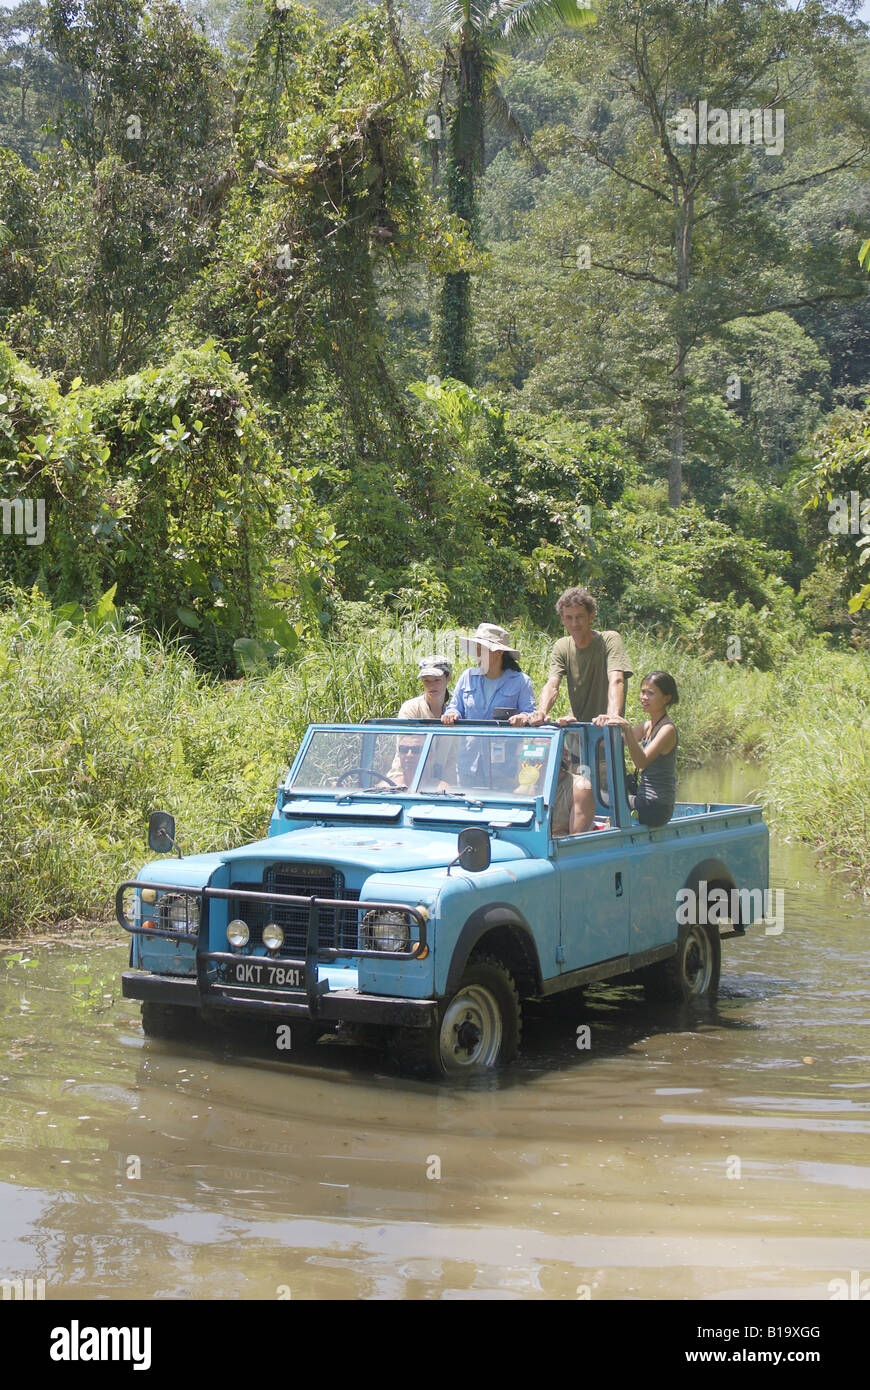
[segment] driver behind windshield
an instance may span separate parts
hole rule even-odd
[[[390,777],[399,788],[406,789],[410,786],[414,779],[425,737],[421,734],[400,734],[397,741],[396,759],[390,770]]]

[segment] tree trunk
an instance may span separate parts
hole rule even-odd
[[[458,92],[457,106],[450,128],[447,174],[447,208],[466,222],[472,242],[478,243],[476,196],[476,179],[483,166],[483,95],[480,56],[475,40],[464,38],[459,49]],[[461,271],[446,275],[441,295],[437,347],[437,366],[440,374],[473,385],[473,360],[471,338],[471,286],[469,272]]]
[[[675,368],[675,382],[668,476],[668,505],[675,509],[680,507],[681,503],[683,453],[684,449],[685,385],[684,357],[682,344],[678,341]]]
[[[679,207],[675,240],[677,295],[675,315],[676,320],[672,418],[668,475],[668,501],[672,508],[679,508],[681,504],[686,402],[686,362],[691,347],[685,336],[681,298],[689,288],[692,241],[692,225],[693,199],[690,194]]]

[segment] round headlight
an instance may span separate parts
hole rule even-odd
[[[196,933],[199,928],[199,904],[195,899],[185,894],[169,894],[162,895],[159,901],[159,918],[161,928],[177,931]]]
[[[284,940],[284,934],[282,929],[277,923],[268,923],[263,927],[262,938],[263,942],[267,948],[274,951],[279,949]]]
[[[408,949],[410,942],[410,929],[406,914],[400,911],[373,911],[366,914],[362,922],[364,937],[368,948],[389,951],[402,951]]]
[[[141,890],[141,898],[143,902],[150,904],[156,903],[157,897],[157,890],[152,888],[145,888]]]
[[[228,941],[232,946],[237,947],[243,946],[248,942],[250,934],[249,929],[246,923],[240,919],[235,919],[228,924],[227,931],[227,937]]]

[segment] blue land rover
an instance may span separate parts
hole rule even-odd
[[[176,857],[173,817],[155,812],[148,832],[151,850],[169,852],[117,889],[118,920],[131,935],[131,970],[123,975],[124,996],[141,1001],[144,1030],[150,1035],[169,1035],[187,1020],[259,1015],[311,1037],[360,1024],[385,1031],[410,1069],[438,1074],[493,1067],[513,1059],[520,1044],[523,1003],[595,981],[633,975],[656,997],[685,1000],[713,995],[718,987],[722,938],[739,936],[760,917],[768,883],[768,833],[757,805],[678,804],[668,825],[647,829],[632,819],[626,795],[622,740],[615,728],[581,724],[523,729],[504,724],[377,720],[358,725],[311,725],[279,792],[266,838],[230,851]],[[595,823],[582,834],[571,834],[558,813],[566,779],[581,773],[592,785],[596,803]],[[719,912],[685,911],[686,902],[707,904],[718,890]]]

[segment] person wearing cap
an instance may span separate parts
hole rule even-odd
[[[537,707],[533,688],[529,677],[522,672],[518,663],[519,651],[511,646],[508,632],[495,624],[481,623],[471,638],[459,637],[459,643],[463,650],[476,657],[478,664],[463,671],[441,717],[441,722],[449,725],[461,720],[489,720],[496,709],[511,709],[511,724],[524,724]]]
[[[407,700],[402,704],[396,717],[400,719],[440,719],[450,698],[448,683],[452,668],[451,662],[444,656],[436,655],[419,659],[418,664],[418,676],[423,688],[422,694]]]
[[[396,717],[403,720],[439,720],[450,697],[448,683],[453,664],[444,656],[436,655],[418,659],[418,675],[423,687],[423,693],[403,702]],[[399,786],[408,784],[413,774],[423,741],[407,736],[400,736],[397,745],[397,753],[387,775]]]

